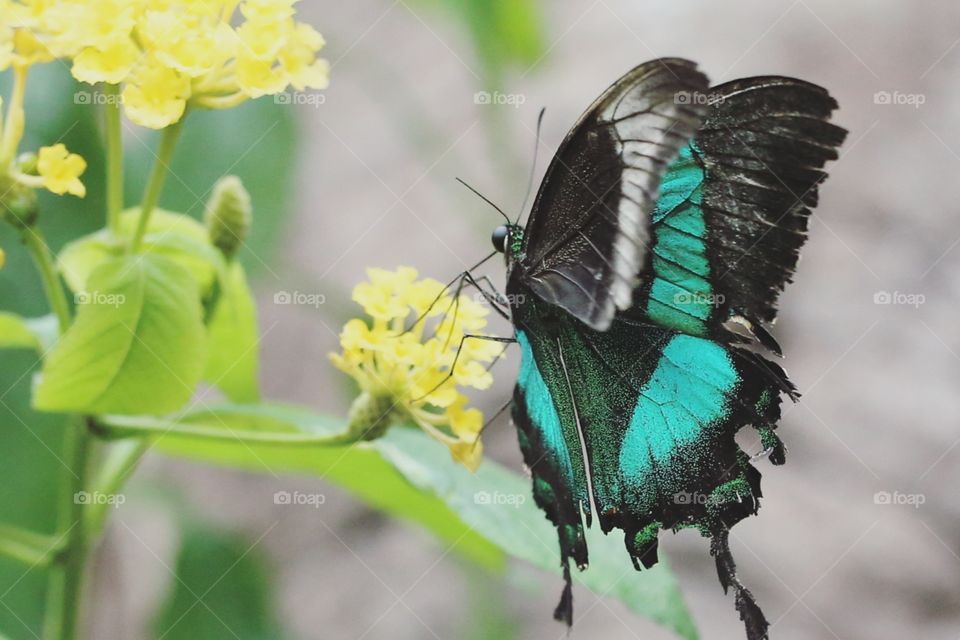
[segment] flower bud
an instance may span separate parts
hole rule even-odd
[[[205,211],[204,218],[212,244],[221,250],[226,257],[232,257],[247,238],[252,222],[252,206],[249,194],[237,176],[226,176],[217,182]]]
[[[18,182],[10,177],[0,177],[0,218],[18,229],[28,229],[35,225],[39,212],[36,192],[31,188]]]
[[[31,152],[20,154],[16,162],[19,171],[24,174],[33,176],[38,174],[38,154]]]
[[[393,423],[398,421],[397,402],[390,395],[375,395],[368,392],[363,392],[354,400],[348,415],[348,433],[358,440],[374,440],[382,437]]]

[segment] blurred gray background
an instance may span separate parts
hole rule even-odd
[[[697,60],[715,83],[754,74],[791,74],[828,87],[842,105],[835,120],[851,132],[840,161],[832,165],[796,279],[784,297],[776,333],[787,353],[786,367],[804,395],[800,404],[787,407],[780,432],[789,447],[788,464],[778,469],[760,461],[765,499],[759,516],[737,525],[732,541],[741,576],[765,609],[775,639],[868,639],[909,637],[954,640],[960,636],[960,471],[960,331],[955,320],[960,292],[960,180],[960,5],[946,0],[911,3],[894,0],[713,1],[555,0],[543,4],[548,55],[530,66],[509,71],[503,91],[522,105],[477,105],[473,94],[488,88],[462,23],[418,1],[302,1],[300,11],[327,36],[333,70],[324,105],[300,107],[305,136],[295,218],[284,234],[281,257],[259,281],[266,394],[273,398],[342,413],[346,405],[345,382],[327,361],[341,323],[356,312],[347,295],[369,266],[415,265],[423,275],[446,281],[487,253],[498,215],[453,181],[462,176],[510,212],[520,207],[534,143],[536,113],[547,106],[538,176],[569,126],[588,103],[629,67],[655,56],[678,55]],[[197,512],[216,525],[243,532],[269,559],[283,621],[290,638],[465,638],[479,598],[504,617],[523,639],[562,639],[567,632],[550,618],[562,581],[515,563],[504,582],[491,582],[416,528],[378,516],[335,487],[309,480],[227,472],[151,456],[137,475],[130,492],[147,495],[159,485],[180,486]],[[99,558],[97,596],[105,605],[94,625],[96,638],[137,638],[168,582],[174,531],[163,512],[131,502],[118,512]],[[704,638],[741,638],[743,626],[718,584],[705,539],[689,532],[661,537]],[[669,638],[671,634],[578,587],[573,638]],[[512,425],[505,418],[488,430],[489,456],[519,470],[521,464]],[[498,368],[497,385],[475,401],[491,412],[507,399],[517,365],[515,353]],[[323,508],[277,508],[270,499],[275,490],[297,488],[325,493]],[[273,293],[292,288],[326,294],[329,303],[319,309],[273,305]],[[484,271],[502,283],[502,266],[494,261]]]

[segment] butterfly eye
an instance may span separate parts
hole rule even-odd
[[[507,225],[501,225],[494,230],[491,237],[493,246],[497,252],[504,253],[506,241],[509,231]]]

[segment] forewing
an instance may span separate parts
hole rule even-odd
[[[608,328],[617,310],[629,308],[647,252],[650,219],[663,173],[701,124],[708,81],[692,62],[678,59],[660,59],[639,66],[620,79],[587,110],[561,145],[549,167],[533,207],[526,231],[523,261],[526,285],[541,299],[559,307],[597,330]]]

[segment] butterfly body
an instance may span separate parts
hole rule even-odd
[[[496,231],[493,244],[506,256],[508,301],[522,360],[511,411],[526,464],[531,470],[535,501],[557,528],[566,586],[555,616],[572,623],[569,564],[585,569],[589,558],[583,530],[596,518],[605,534],[621,528],[628,554],[637,569],[656,564],[658,532],[693,527],[709,538],[723,589],[732,586],[750,640],[767,637],[767,623],[749,591],[738,581],[727,543],[728,529],[759,509],[760,474],[733,438],[742,427],[753,426],[773,463],[784,463],[784,446],[774,432],[783,395],[798,397],[784,370],[756,350],[780,351],[763,324],[775,319],[776,299],[793,272],[826,160],[832,159],[846,132],[826,122],[836,104],[823,89],[794,79],[770,77],[743,80],[712,88],[691,62],[665,58],[639,66],[616,83],[591,106],[557,150],[525,228],[510,224]]]

